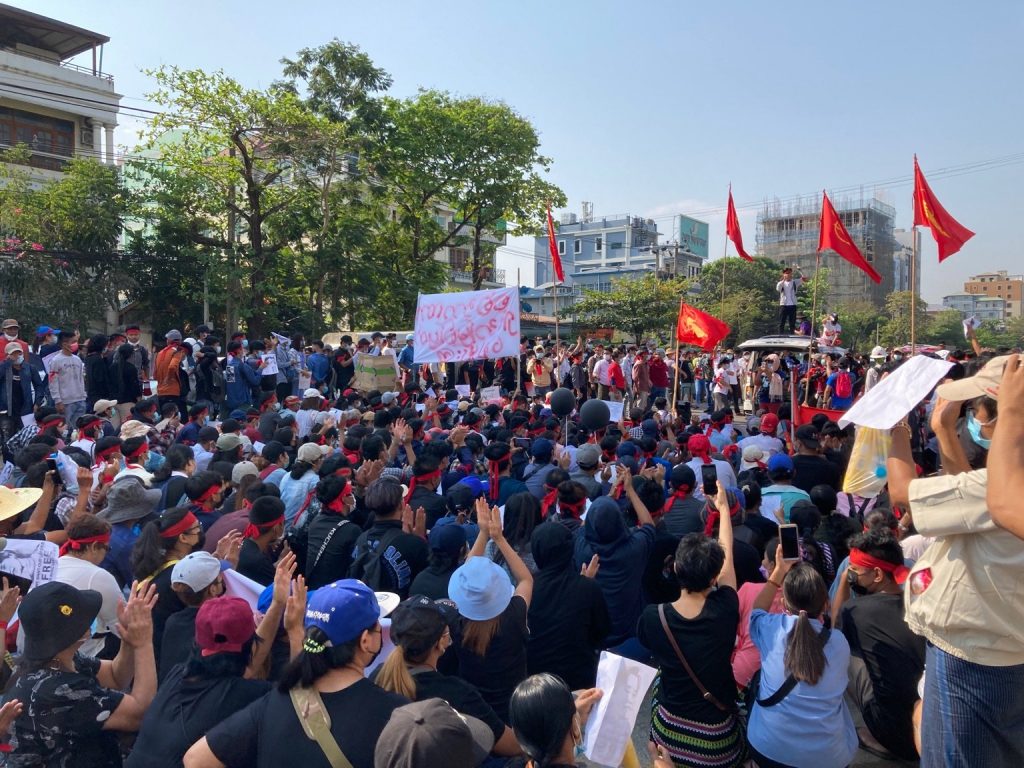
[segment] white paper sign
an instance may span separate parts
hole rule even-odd
[[[586,758],[592,762],[606,766],[619,766],[630,741],[637,716],[647,691],[657,674],[656,668],[602,650],[597,671],[596,687],[603,691],[603,695],[592,710],[585,729],[584,749]]]
[[[36,426],[36,420],[34,414],[30,413],[21,417],[23,427]]]
[[[880,430],[889,430],[922,400],[946,374],[953,365],[952,361],[944,361],[921,355],[917,355],[909,359],[891,374],[883,379],[858,401],[837,422],[842,428],[851,423]]]
[[[259,371],[261,376],[276,375],[278,372],[278,367],[276,353],[271,351],[272,352],[266,352],[260,355],[264,365]]]
[[[56,544],[46,541],[0,538],[0,572],[30,580],[33,588],[42,584],[53,580],[56,572],[59,549]]]
[[[300,370],[298,380],[298,389],[303,392],[307,389],[311,387],[311,372],[306,370]]]
[[[482,401],[487,402],[500,400],[501,396],[499,386],[489,386],[491,387],[486,387],[480,390],[480,397]]]
[[[976,315],[972,315],[964,320],[963,319],[964,339],[970,339],[970,331],[978,328],[981,324]]]
[[[471,393],[471,389],[470,385],[466,384],[458,384],[454,387],[458,393],[460,397],[469,397]]]
[[[225,586],[225,595],[242,598],[248,602],[253,611],[257,610],[258,599],[264,590],[264,586],[232,569],[223,571]]]
[[[419,295],[415,323],[415,338],[414,363],[449,362],[518,356],[520,341],[520,308],[518,288],[510,287],[492,290]]]
[[[609,406],[609,415],[610,423],[617,423],[622,419],[623,411],[623,401],[613,401],[605,400],[604,402]]]

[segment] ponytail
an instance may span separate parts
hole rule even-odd
[[[416,687],[415,680],[407,668],[405,652],[401,645],[397,645],[390,655],[382,664],[376,676],[375,682],[380,688],[401,695],[412,701],[416,701]]]
[[[337,646],[332,645],[326,633],[317,625],[306,626],[302,650],[287,665],[282,672],[277,689],[285,694],[295,687],[308,688],[332,669],[344,667],[352,661],[361,638],[362,632],[349,642]]]
[[[799,613],[797,622],[787,637],[784,658],[784,670],[798,681],[814,685],[818,683],[824,673],[827,662],[823,645],[818,632],[810,622],[810,616],[819,617],[825,608],[828,595],[824,580],[813,566],[799,562],[786,576],[783,583],[783,594],[789,610]]]
[[[308,471],[312,469],[312,464],[302,460],[296,460],[291,467],[290,474],[293,480],[300,480]]]

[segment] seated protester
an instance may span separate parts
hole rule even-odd
[[[271,690],[271,683],[258,678],[282,616],[288,589],[287,573],[278,588],[277,580],[271,605],[259,626],[255,627],[253,611],[247,602],[237,597],[209,597],[195,611],[192,622],[194,628],[183,653],[184,661],[164,673],[156,696],[143,718],[138,736],[124,768],[176,768],[181,765],[186,751],[212,727],[261,698]]]
[[[737,591],[739,603],[739,622],[732,657],[732,665],[734,678],[738,687],[741,691],[747,688],[755,674],[760,669],[761,661],[760,653],[750,637],[749,620],[755,601],[764,587],[762,582],[748,582],[740,586]],[[775,566],[776,549],[778,545],[778,536],[773,536],[766,544],[762,567],[764,572],[771,573]],[[767,612],[779,615],[785,611],[780,593],[777,592]]]
[[[106,506],[97,513],[97,517],[104,520],[111,525],[110,548],[99,565],[113,575],[121,589],[130,584],[135,577],[131,559],[134,546],[141,533],[141,527],[155,516],[161,495],[161,490],[148,488],[136,477],[126,476],[113,482],[106,496]]]
[[[279,499],[279,490],[277,486],[257,481],[259,476],[255,476],[252,483],[240,488],[232,496],[232,500],[237,503],[236,510],[222,515],[211,527],[207,533],[203,549],[208,552],[212,553],[216,551],[218,544],[225,536],[234,533],[242,535],[249,523],[249,511],[255,500],[264,496],[272,496]],[[244,467],[246,463],[244,462],[234,468]]]
[[[814,504],[808,501],[801,500],[794,505],[791,511],[791,522],[797,525],[801,544],[801,553],[803,561],[811,564],[819,573],[825,581],[827,587],[831,585],[835,578],[839,561],[831,547],[828,543],[815,539],[814,535],[820,524],[821,516]]]
[[[582,485],[588,498],[592,501],[606,491],[608,486],[600,465],[601,455],[601,450],[596,444],[583,444],[576,450],[576,461],[577,469],[570,473],[570,479]]]
[[[414,511],[423,508],[426,512],[427,518],[426,525],[428,530],[432,529],[438,520],[447,514],[447,505],[444,497],[436,492],[441,482],[443,472],[439,461],[435,455],[425,454],[417,458],[412,467],[413,474],[408,486],[409,492],[406,497],[406,502]]]
[[[659,525],[670,535],[679,539],[687,534],[702,531],[705,526],[701,516],[705,505],[693,496],[697,483],[693,469],[688,464],[680,464],[672,468],[669,478],[672,494],[665,502],[661,519]]]
[[[741,453],[745,453],[748,447],[755,446],[761,449],[765,460],[771,456],[785,451],[784,443],[776,435],[779,424],[779,417],[773,413],[766,413],[761,418],[758,432],[738,441],[738,445]]]
[[[458,524],[440,524],[431,529],[428,538],[430,552],[428,566],[413,579],[409,594],[424,596],[432,600],[446,599],[448,595],[448,586],[452,575],[465,559],[467,552],[467,538],[466,527]]]
[[[174,613],[185,607],[171,585],[172,566],[189,553],[201,550],[204,542],[204,535],[201,525],[188,508],[179,507],[166,510],[158,517],[146,523],[134,545],[131,555],[132,571],[137,581],[154,583],[157,591],[157,602],[152,611],[154,629],[153,634],[155,657],[159,658],[166,621]]]
[[[639,527],[627,528],[625,515],[612,497],[600,497],[590,506],[584,526],[574,534],[574,560],[576,568],[583,569],[597,554],[600,564],[595,579],[605,598],[611,622],[611,628],[607,642],[610,647],[617,647],[635,638],[638,619],[643,608],[642,588],[645,564],[649,557],[657,534],[650,513],[637,494],[629,470],[620,467],[613,489],[624,488],[627,499],[640,523]],[[643,656],[644,654],[631,643],[630,647],[622,650]]]
[[[321,479],[315,490],[316,496],[320,504],[320,511],[308,525],[305,567],[306,582],[309,589],[317,589],[335,580],[338,574],[347,574],[351,566],[353,549],[356,541],[362,532],[360,527],[348,518],[355,509],[356,501],[350,481],[341,476],[333,475]]]
[[[556,491],[557,496],[555,505],[546,519],[550,521],[557,522],[567,528],[570,532],[574,532],[582,526],[582,517],[588,506],[588,500],[584,486],[572,480],[566,480],[558,485]],[[562,469],[549,474],[549,480],[562,473]]]
[[[557,488],[561,483],[569,480],[569,473],[557,466],[546,476],[543,486],[544,494],[539,500],[539,518],[545,520],[555,512],[558,495]]]
[[[879,530],[887,533],[894,538],[899,538],[901,531],[901,527],[892,510],[887,506],[877,506],[864,517],[863,531]],[[830,601],[834,601],[837,596],[840,582],[837,578],[832,584],[829,590]],[[849,555],[837,565],[837,573],[841,573],[846,570],[849,564]],[[913,565],[913,560],[907,558],[905,553],[903,563],[909,567]],[[856,600],[856,593],[851,593],[848,600]]]
[[[165,509],[188,504],[188,500],[185,492],[185,483],[197,470],[195,455],[190,447],[181,444],[171,446],[164,455],[164,463],[154,473],[153,485],[161,490],[161,498],[157,511],[161,512]]]
[[[808,564],[785,562],[780,543],[776,549],[774,570],[754,603],[749,622],[750,636],[761,655],[762,663],[756,703],[751,709],[747,734],[752,756],[759,766],[791,765],[801,768],[840,768],[851,763],[858,749],[857,735],[844,696],[848,684],[849,646],[841,632],[831,631],[823,623],[828,604],[827,588],[819,573]],[[774,614],[767,612],[781,588],[786,613]]]
[[[91,637],[84,642],[78,651],[82,656],[102,658],[113,658],[120,644],[117,633],[118,605],[122,598],[121,590],[114,576],[99,565],[105,558],[110,548],[111,526],[107,521],[92,515],[85,515],[72,519],[67,528],[68,539],[61,547],[54,579],[82,590],[92,590],[103,598],[95,621],[91,627]]]
[[[286,469],[290,461],[290,457],[284,444],[276,441],[271,441],[264,444],[261,455],[267,465],[260,471],[260,481],[280,487],[281,481],[287,474]]]
[[[454,642],[448,624],[459,620],[447,600],[436,602],[419,594],[400,604],[391,615],[391,639],[396,648],[370,678],[383,689],[415,701],[441,699],[447,702],[461,715],[481,721],[490,729],[494,755],[508,757],[518,755],[520,751],[512,731],[484,699],[476,688],[458,676],[447,676],[438,671],[438,661]],[[437,764],[450,765],[449,758]]]
[[[856,521],[837,512],[838,497],[835,489],[826,485],[818,485],[811,488],[809,492],[811,500],[821,515],[821,523],[814,532],[814,538],[818,541],[828,544],[832,551],[833,556],[837,565],[849,555],[848,541],[850,537],[855,535],[861,531],[861,525]]]
[[[546,522],[534,529],[531,538],[531,549],[537,568],[528,616],[530,631],[527,649],[527,668],[530,675],[545,672],[559,675],[574,690],[594,686],[600,650],[604,648],[611,625],[606,603],[602,591],[593,579],[600,562],[596,555],[582,575],[574,565],[572,535],[566,527],[552,522]]]
[[[917,751],[914,741],[912,714],[919,698],[917,684],[924,672],[925,660],[925,639],[911,632],[904,618],[903,585],[909,572],[903,561],[903,553],[898,541],[886,531],[875,529],[855,535],[850,541],[850,564],[840,576],[840,586],[832,609],[833,625],[844,634],[850,646],[849,684],[847,690],[854,705],[860,710],[866,727],[857,729],[861,742],[876,751],[887,751],[900,759],[917,760]],[[857,595],[857,600],[849,601],[851,592]]]
[[[205,470],[196,473],[187,479],[184,485],[185,493],[189,501],[188,508],[195,516],[202,526],[204,531],[208,530],[221,516],[219,508],[222,499],[224,483],[222,476],[217,471]]]
[[[285,517],[289,524],[293,524],[319,480],[318,470],[324,457],[324,453],[321,447],[313,443],[305,443],[297,449],[296,460],[289,471],[280,481],[281,499],[285,505]]]
[[[97,437],[102,437],[102,419],[94,414],[86,414],[78,418],[76,426],[78,438],[68,446],[78,448],[88,454],[91,465],[95,457],[95,449]]]
[[[189,554],[174,564],[171,575],[171,586],[185,607],[172,615],[166,620],[161,646],[161,654],[157,661],[158,680],[162,681],[171,668],[188,660],[196,633],[196,617],[200,607],[204,602],[224,595],[226,587],[222,574],[221,561],[206,551],[197,551]]]
[[[233,465],[242,460],[243,444],[242,438],[239,435],[231,433],[221,433],[215,444],[216,450],[211,460],[211,464],[218,462],[225,462]]]
[[[532,597],[533,577],[521,559],[505,539],[497,508],[488,509],[482,500],[477,506],[480,533],[464,564],[451,575],[448,597],[456,604],[461,620],[454,638],[459,667],[459,676],[475,686],[503,721],[507,720],[509,698],[516,685],[526,677],[527,614]],[[488,540],[493,540],[508,564],[516,583],[514,587],[508,573],[483,555]]]
[[[209,418],[209,407],[200,403],[191,407],[189,414],[189,421],[182,427],[177,436],[176,442],[188,446],[192,446],[198,443],[200,430],[205,426]]]
[[[412,581],[426,566],[429,559],[429,548],[422,537],[403,531],[402,515],[404,507],[402,487],[393,477],[381,477],[371,483],[364,494],[364,505],[373,518],[373,525],[359,535],[353,550],[353,562],[349,569],[349,577],[361,580],[374,590],[393,592],[404,598],[408,596]]]
[[[745,512],[745,500],[741,491],[737,488],[729,488],[727,492],[733,535],[733,563],[738,587],[748,582],[763,583],[764,577],[760,571],[762,557],[751,544],[737,539],[736,532],[741,527]],[[717,539],[717,531],[720,521],[720,512],[717,508],[717,500],[708,499],[703,513],[704,523],[703,534]]]
[[[651,652],[661,672],[655,692],[649,739],[677,766],[742,766],[746,757],[741,721],[733,704],[736,693],[730,660],[736,637],[738,606],[732,557],[733,541],[730,516],[722,516],[719,542],[699,532],[683,537],[676,552],[673,569],[681,587],[680,597],[672,603],[646,606],[638,622],[637,639]],[[725,488],[720,484],[715,506],[726,508],[729,504]]]
[[[284,505],[280,498],[265,496],[254,501],[249,511],[249,523],[244,532],[236,570],[242,575],[265,586],[273,583],[275,567],[283,540],[285,526]]]
[[[523,477],[527,490],[539,500],[545,495],[544,484],[548,474],[558,466],[552,463],[555,443],[546,438],[540,437],[533,440],[530,448],[531,464],[523,471]]]
[[[216,443],[220,436],[216,427],[209,426],[205,426],[199,431],[197,442],[191,446],[195,458],[196,466],[196,471],[207,471],[216,451]]]
[[[819,434],[813,425],[805,424],[797,428],[795,435],[796,455],[792,457],[795,475],[792,484],[808,493],[816,485],[826,485],[838,491],[840,486],[840,476],[839,467],[822,455]]]
[[[796,502],[802,500],[810,501],[809,493],[794,486],[794,462],[787,454],[778,454],[769,459],[768,466],[768,474],[773,484],[762,488],[761,515],[777,523],[789,522],[790,511]]]
[[[543,673],[529,677],[516,688],[510,702],[510,724],[520,746],[532,765],[559,768],[576,765],[576,753],[583,745],[583,724],[586,723],[593,705],[600,699],[602,692],[595,687],[575,694],[562,679],[553,674]]]
[[[27,702],[14,723],[10,742],[13,764],[57,766],[121,766],[120,749],[116,732],[136,732],[157,690],[152,638],[151,608],[154,598],[154,588],[134,585],[119,617],[122,645],[117,657],[112,661],[92,659],[77,653],[101,607],[102,595],[90,590],[81,591],[68,584],[52,580],[33,589],[20,601],[19,616],[24,636],[24,650],[17,677],[7,691],[7,699]]]
[[[694,435],[688,438],[686,445],[687,450],[692,457],[686,464],[690,467],[698,481],[693,490],[693,496],[698,500],[703,501],[705,497],[703,489],[703,484],[700,480],[701,476],[701,466],[712,464],[716,467],[718,483],[727,487],[736,487],[736,475],[732,466],[728,461],[711,458],[712,447],[705,435]]]
[[[510,496],[505,506],[503,530],[505,540],[521,559],[532,574],[536,575],[537,567],[533,560],[530,543],[530,538],[535,527],[541,520],[541,506],[531,494],[524,492]],[[514,579],[509,563],[505,559],[495,541],[491,539],[486,546],[485,555],[508,572],[510,577]],[[561,475],[568,476],[563,470],[558,470]]]
[[[186,766],[227,766],[231,768],[279,768],[283,765],[308,766],[325,764],[324,752],[316,740],[308,738],[296,712],[321,699],[330,723],[330,733],[353,768],[374,768],[374,748],[393,711],[409,700],[381,689],[365,677],[365,669],[379,654],[383,645],[380,608],[373,591],[358,581],[346,578],[315,591],[305,612],[305,636],[299,638],[301,650],[287,666],[275,690],[215,726],[185,754]]]

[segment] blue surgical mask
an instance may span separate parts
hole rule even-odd
[[[242,348],[244,349],[248,349],[249,344],[247,339],[243,339],[241,340]]]
[[[972,412],[967,418],[967,429],[973,441],[978,445],[986,450],[990,449],[991,439],[985,439],[981,434],[982,424],[976,418]]]

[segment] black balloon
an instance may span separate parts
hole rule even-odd
[[[583,404],[580,410],[580,420],[583,425],[591,431],[603,429],[607,426],[610,420],[610,411],[608,405],[603,401],[594,399],[590,399]]]
[[[561,417],[567,416],[572,412],[576,405],[576,401],[575,396],[572,390],[565,388],[558,388],[551,393],[550,402],[550,408],[554,415]]]

